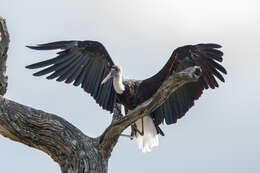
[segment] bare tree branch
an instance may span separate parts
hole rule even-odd
[[[43,151],[52,157],[61,166],[62,172],[66,172],[71,169],[76,172],[84,172],[83,169],[89,170],[100,161],[103,159],[99,158],[98,148],[99,142],[98,138],[91,138],[86,136],[78,129],[60,117],[16,103],[4,98],[0,98],[0,133],[4,136],[16,141]],[[106,165],[102,165],[98,172],[104,172],[100,169]]]
[[[117,143],[120,135],[125,129],[137,120],[153,111],[167,100],[170,94],[186,83],[196,81],[198,78],[199,67],[191,67],[179,73],[174,73],[165,81],[152,98],[141,105],[124,117],[121,115],[121,105],[116,104],[114,110],[113,119],[111,124],[103,133],[100,137],[94,138],[89,137],[84,134],[78,129],[61,117],[28,107],[2,97],[0,97],[0,134],[10,139],[41,150],[51,156],[51,158],[59,164],[63,173],[106,173],[107,171],[109,158],[113,149]],[[0,48],[0,94],[4,96],[7,86],[7,77],[5,76],[7,52],[9,41],[9,36],[4,19],[0,18],[0,31],[1,35]]]
[[[6,71],[6,67],[7,53],[9,45],[9,34],[6,25],[5,21],[0,15],[0,59],[1,57],[0,64],[0,95],[4,95],[6,93],[7,89],[7,79],[8,79],[6,75],[5,76]]]

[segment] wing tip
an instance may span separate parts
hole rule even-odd
[[[41,73],[40,75],[38,72],[31,74],[36,77],[41,76]]]
[[[222,48],[222,45],[214,43],[200,43],[202,44],[198,44],[198,46],[204,48],[205,49],[209,48],[213,48],[217,49]]]
[[[25,47],[33,50],[38,50],[39,49],[38,46],[33,46],[25,45]]]
[[[29,65],[25,66],[25,68],[29,69],[33,69],[32,65]]]

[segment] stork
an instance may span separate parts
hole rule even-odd
[[[199,66],[201,69],[201,75],[197,81],[185,84],[172,93],[166,101],[153,112],[149,115],[137,120],[132,126],[132,131],[131,135],[135,137],[140,149],[144,152],[151,151],[151,149],[159,144],[158,134],[165,135],[158,126],[164,122],[168,125],[176,123],[178,119],[184,116],[187,111],[194,105],[194,101],[201,96],[204,89],[212,88],[213,89],[219,86],[216,78],[223,82],[225,81],[222,74],[227,74],[226,70],[219,62],[223,61],[223,53],[218,49],[222,46],[210,43],[206,44],[187,45],[174,50],[168,61],[159,72],[149,78],[143,80],[123,79],[123,70],[117,64],[116,66],[105,48],[100,42],[87,40],[88,41],[79,41],[73,40],[71,41],[60,41],[43,44],[39,44],[35,46],[26,46],[29,48],[37,50],[52,50],[61,49],[54,58],[26,66],[29,69],[33,69],[44,68],[32,75],[36,76],[40,76],[48,74],[47,79],[55,79],[60,82],[63,81],[68,84],[73,82],[73,86],[80,86],[83,90],[91,95],[102,108],[112,113],[115,104],[118,103],[124,105],[126,112],[132,110],[152,97],[153,95],[172,72],[179,72],[191,66]]]

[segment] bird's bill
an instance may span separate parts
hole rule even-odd
[[[105,77],[101,83],[101,85],[105,84],[112,76],[112,71],[110,71],[106,77]]]

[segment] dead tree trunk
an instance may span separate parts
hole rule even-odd
[[[165,101],[171,93],[181,86],[188,82],[196,81],[200,77],[195,74],[199,67],[191,67],[181,72],[173,74],[165,81],[152,98],[138,107],[127,115],[123,117],[121,113],[121,105],[115,105],[114,112],[111,124],[103,133],[100,137],[94,138],[88,137],[78,129],[61,117],[28,107],[2,97],[6,92],[7,84],[7,77],[5,76],[7,52],[9,41],[9,36],[5,22],[5,20],[0,17],[0,31],[1,35],[0,46],[0,93],[2,96],[0,96],[0,134],[12,140],[16,141],[43,151],[52,157],[51,158],[59,164],[63,173],[107,173],[108,163],[111,153],[119,138],[121,133],[129,126],[137,120],[153,111]]]

